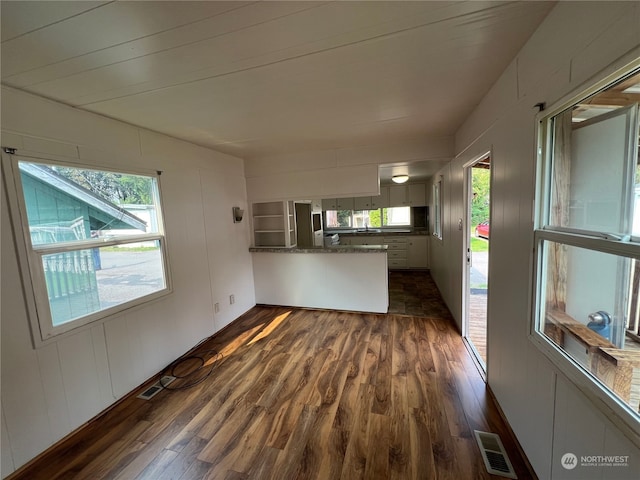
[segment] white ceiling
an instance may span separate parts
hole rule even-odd
[[[553,6],[552,2],[531,1],[509,2],[496,1],[448,2],[423,1],[361,2],[147,2],[1,1],[2,32],[1,57],[2,83],[87,110],[245,158],[254,158],[286,152],[397,143],[410,138],[452,136]],[[402,167],[387,167],[390,173]]]

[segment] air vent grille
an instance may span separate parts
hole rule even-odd
[[[474,432],[488,473],[512,479],[517,479],[516,475],[499,436],[496,434],[474,430]]]
[[[166,386],[168,385],[176,379],[176,377],[170,376],[163,376],[160,381],[157,382],[149,387],[144,391],[136,397],[146,400],[149,400],[163,389],[163,385]]]

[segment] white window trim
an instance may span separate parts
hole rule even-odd
[[[352,233],[365,233],[364,227],[344,226],[340,226],[336,227],[326,227],[326,231],[336,232],[340,233],[340,231]],[[413,228],[413,216],[411,215],[410,219],[411,219],[410,223],[406,224],[396,225],[383,225],[379,227],[373,227],[369,226],[368,228],[373,229],[380,230],[384,233],[384,230],[407,229]],[[371,209],[370,211],[381,210],[391,208],[411,208],[407,206],[402,206],[400,207],[380,207],[375,209]],[[352,221],[353,219],[353,212],[357,212],[362,210],[349,210],[352,212],[351,215]],[[326,223],[326,215],[324,215],[323,222]],[[330,211],[336,211],[335,209]],[[380,213],[382,217],[382,212],[380,212]],[[348,210],[350,209],[343,209]]]
[[[435,183],[433,183],[433,196],[434,210],[433,231],[432,235],[437,239],[443,241],[443,178],[441,174]]]
[[[13,151],[9,153],[2,151],[2,169],[5,180],[6,192],[18,263],[30,326],[33,348],[39,348],[78,332],[104,322],[126,311],[138,308],[172,293],[172,285],[169,263],[167,241],[164,226],[160,179],[160,172],[149,170],[122,168],[117,169],[80,163],[75,159],[66,160],[44,154]],[[143,175],[156,178],[160,205],[158,217],[158,233],[153,233],[128,236],[115,236],[106,241],[101,239],[42,246],[31,246],[26,208],[18,164],[19,161],[67,166],[86,169]],[[53,326],[41,260],[42,256],[51,253],[110,246],[119,244],[158,240],[160,244],[165,280],[165,289],[110,307],[58,326]]]
[[[540,302],[545,279],[539,274],[544,271],[541,247],[543,241],[555,241],[564,244],[622,256],[640,258],[640,245],[629,241],[626,237],[621,239],[603,236],[599,233],[595,235],[585,231],[579,233],[548,226],[549,192],[551,177],[547,160],[551,154],[549,141],[551,124],[550,119],[587,97],[606,87],[640,67],[640,58],[632,62],[593,84],[591,88],[578,90],[544,111],[539,113],[536,118],[537,139],[536,196],[534,219],[534,255],[531,309],[531,316],[529,324],[529,340],[550,360],[557,370],[577,386],[580,391],[585,394],[604,416],[614,423],[636,446],[640,447],[640,423],[637,413],[632,411],[630,407],[611,392],[557,345],[556,345],[538,329],[542,306]]]

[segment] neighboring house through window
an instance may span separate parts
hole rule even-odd
[[[5,166],[13,172],[13,217],[15,231],[22,233],[21,262],[26,291],[32,301],[30,311],[36,344],[57,335],[169,292],[164,234],[162,226],[157,176],[104,171],[53,164],[19,158],[5,160]]]

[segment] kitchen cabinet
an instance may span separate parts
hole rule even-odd
[[[322,210],[354,210],[354,197],[348,198],[326,199],[322,199]]]
[[[393,207],[410,206],[414,207],[419,206],[427,206],[426,197],[426,185],[417,183],[416,184],[394,185],[389,186],[389,206]]]
[[[429,268],[429,239],[427,235],[421,236],[413,236],[407,237],[407,267],[412,268]]]
[[[388,245],[388,265],[390,269],[419,268],[429,268],[428,243],[428,236],[423,236],[413,235],[411,236],[394,236],[384,237],[383,244]]]
[[[371,208],[374,209],[383,208],[387,208],[390,206],[389,199],[389,186],[380,186],[380,195],[371,197]]]
[[[384,237],[383,241],[388,247],[387,253],[388,263],[388,269],[402,269],[407,267],[407,237],[403,236],[391,236],[389,237]]]
[[[380,245],[384,244],[382,237],[374,235],[360,236],[344,236],[344,235],[340,237],[340,243],[346,245]]]
[[[290,247],[296,245],[296,229],[294,201],[276,201],[270,202],[253,203],[252,207],[252,222],[254,246],[259,247]]]
[[[354,210],[370,210],[389,207],[389,187],[382,186],[380,189],[380,195],[376,196],[366,197],[354,197]]]
[[[355,197],[354,200],[354,210],[368,210],[372,209],[372,197]]]

